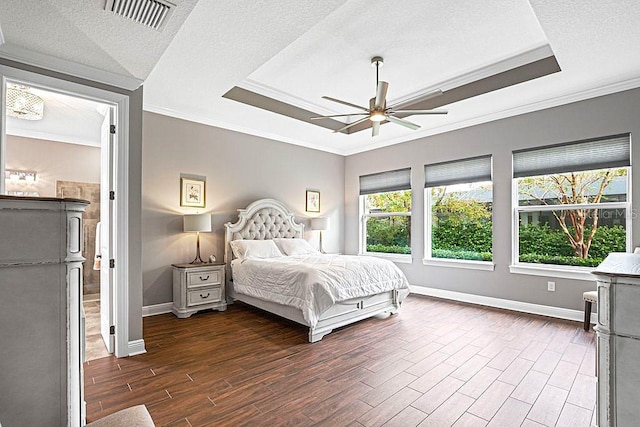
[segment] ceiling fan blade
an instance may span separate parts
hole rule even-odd
[[[360,119],[343,127],[333,131],[335,133],[337,133],[347,129],[351,127],[361,123],[370,119],[369,118],[367,115],[367,117]]]
[[[420,128],[420,126],[418,125],[403,119],[401,119],[388,115],[387,120],[393,123],[395,123],[411,129],[416,130]]]
[[[448,114],[448,110],[406,110],[402,109],[404,110],[396,110],[386,113],[388,114],[403,113],[411,115],[420,115],[431,114],[435,115],[442,114]]]
[[[375,101],[374,105],[375,109],[383,109],[385,104],[387,91],[388,89],[388,83],[383,81],[379,81],[377,87],[377,89]]]
[[[372,122],[372,137],[378,136],[379,134],[380,126],[380,122]]]
[[[392,109],[396,106],[401,105],[412,105],[431,99],[442,95],[444,91],[438,89],[427,93],[405,101],[402,101],[389,108],[393,108]]]
[[[308,118],[311,120],[317,120],[327,118],[341,117],[345,117],[361,115],[366,115],[370,114],[368,112],[366,113],[361,113],[341,114],[336,115],[318,116]]]
[[[360,106],[344,101],[326,96],[324,96],[321,98],[328,100],[338,103],[356,108],[363,110],[367,112],[369,111],[367,108]]]

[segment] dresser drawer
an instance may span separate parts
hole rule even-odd
[[[188,293],[188,299],[187,304],[189,306],[212,303],[221,301],[221,295],[222,295],[220,286],[216,286],[197,290],[190,290]]]
[[[190,272],[187,273],[187,287],[191,288],[196,287],[220,284],[222,283],[222,275],[220,270],[208,270],[210,271]]]

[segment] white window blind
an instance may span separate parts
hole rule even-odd
[[[549,175],[561,173],[630,166],[630,134],[616,135],[569,143],[560,144],[539,148],[513,151],[513,177],[518,178],[530,176]]]
[[[411,169],[409,168],[366,175],[360,177],[360,195],[372,194],[384,192],[407,190],[411,190]]]
[[[436,187],[458,184],[488,181],[492,181],[492,158],[490,154],[483,156],[465,159],[425,165],[425,188]]]

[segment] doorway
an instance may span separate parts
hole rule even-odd
[[[0,66],[2,81],[2,110],[0,125],[0,193],[28,197],[64,197],[100,200],[89,208],[85,223],[84,279],[87,285],[83,290],[89,297],[99,301],[99,336],[107,351],[121,357],[128,355],[128,331],[126,327],[127,312],[126,283],[120,277],[126,277],[126,255],[117,269],[110,260],[116,259],[118,248],[127,248],[127,228],[121,226],[126,215],[126,202],[119,204],[111,197],[126,179],[125,163],[118,155],[118,149],[125,152],[127,142],[126,133],[118,130],[118,121],[127,129],[128,97],[114,93],[8,67]],[[30,103],[36,102],[34,114],[38,114],[40,99],[44,105],[40,117],[25,119],[23,115],[33,115],[34,106]]]

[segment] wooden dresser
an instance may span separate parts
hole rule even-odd
[[[611,253],[593,273],[596,277],[598,290],[598,320],[595,328],[597,335],[597,417],[596,424],[600,427],[616,426],[621,427],[640,425],[640,254],[622,253]]]
[[[42,198],[27,198],[0,196],[0,388],[0,423],[3,427],[18,426],[78,426],[84,423],[82,411],[83,392],[81,354],[81,304],[83,248],[82,216],[88,202],[74,199]]]

